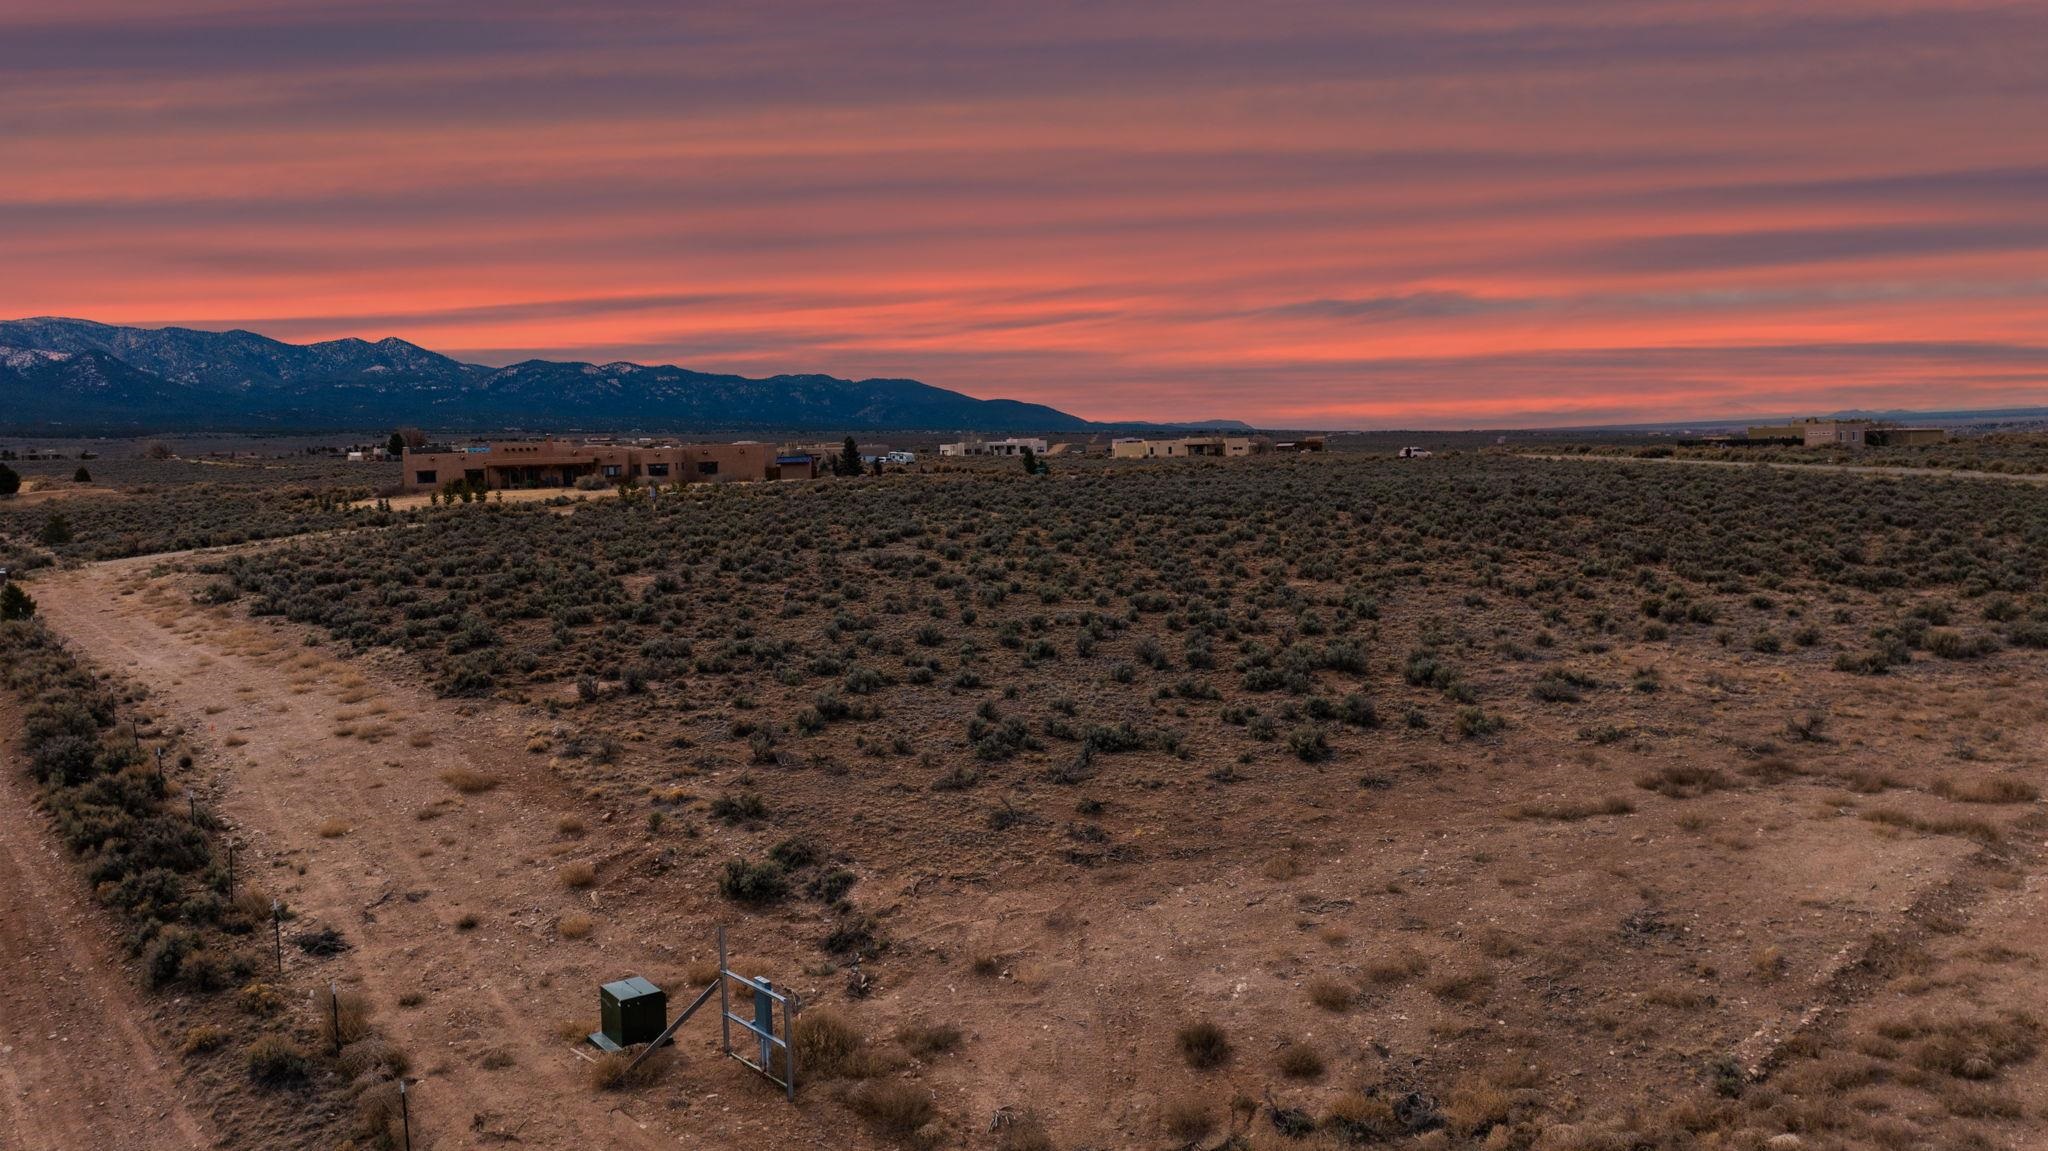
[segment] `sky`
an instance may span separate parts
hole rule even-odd
[[[972,394],[1038,401],[1096,419],[1236,418],[1275,427],[1496,427],[1807,414],[1849,408],[1990,408],[2048,403],[2048,3],[1911,0],[1260,0],[949,2],[401,0],[0,0],[0,317],[63,315],[150,326],[244,327],[289,341],[395,335],[472,362],[625,359],[719,371],[912,377]]]

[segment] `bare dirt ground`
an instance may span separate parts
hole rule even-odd
[[[563,761],[547,745],[582,720],[514,702],[435,699],[403,656],[332,657],[303,631],[192,603],[196,579],[157,556],[54,573],[33,587],[49,622],[103,668],[149,686],[155,710],[205,737],[226,768],[217,803],[243,843],[243,875],[354,945],[331,960],[288,955],[366,993],[423,1078],[415,1097],[422,1146],[867,1146],[875,1142],[820,1083],[791,1112],[768,1086],[716,1055],[710,1018],[682,1033],[683,1063],[654,1088],[621,1095],[592,1091],[573,1032],[594,1027],[597,983],[640,972],[685,999],[684,968],[708,956],[715,924],[729,922],[741,954],[813,1003],[844,1002],[844,975],[819,964],[817,913],[794,907],[751,913],[720,900],[710,877],[720,863],[802,830],[853,854],[861,904],[889,928],[874,998],[846,1007],[878,1041],[907,1023],[955,1023],[966,1037],[958,1053],[905,1063],[950,1117],[949,1145],[981,1147],[998,1108],[1040,1110],[1067,1146],[1167,1146],[1162,1114],[1173,1104],[1275,1094],[1312,1111],[1360,1084],[1448,1098],[1460,1077],[1504,1068],[1565,1112],[1612,1096],[1663,1104],[1705,1082],[1724,1052],[1767,1066],[1790,1040],[1871,1056],[1904,1016],[1942,1017],[2027,1004],[2040,977],[2042,884],[2031,823],[1994,858],[1968,837],[1870,817],[1876,808],[1934,820],[1964,809],[1932,793],[1937,775],[2039,774],[2048,754],[2035,657],[2013,652],[1999,669],[1917,664],[1910,675],[1812,682],[1738,650],[1679,654],[1621,645],[1608,672],[1655,663],[1664,689],[1555,719],[1521,714],[1510,744],[1453,744],[1430,732],[1388,732],[1371,761],[1260,759],[1249,782],[1203,774],[1156,752],[1131,753],[1081,791],[1022,781],[1009,792],[1036,821],[1004,836],[978,829],[990,797],[935,792],[832,747],[849,769],[760,766],[665,747],[712,747],[737,713],[643,695],[593,713],[623,744],[608,762]],[[2038,1127],[2042,1069],[2026,1065],[2005,1084],[2019,1103],[1958,1097],[1935,1115],[1873,1081],[1855,1106],[1895,1114],[1914,1147],[1956,1115],[2004,1125],[2002,1146],[2025,1146]],[[1823,701],[1833,717],[1826,741],[1789,748],[1786,776],[1678,798],[1636,784],[1668,768],[1707,765],[1750,779],[1741,737],[1782,733],[1789,712]],[[676,810],[698,815],[707,796],[746,786],[771,797],[774,827],[644,823],[648,792],[679,792]],[[1173,1045],[1175,1028],[1196,1015],[1222,1022],[1236,1049],[1224,1070],[1192,1074]],[[1317,1047],[1332,1071],[1291,1083],[1274,1066],[1288,1040]],[[1068,816],[1078,793],[1100,801],[1116,851],[1102,849]],[[1602,721],[1655,734],[1594,747],[1574,733]],[[1340,1007],[1311,1002],[1319,979],[1365,989]],[[889,718],[936,730],[938,703]],[[1626,812],[1570,812],[1605,795],[1627,797]],[[463,792],[444,778],[463,771],[497,784]],[[564,882],[577,864],[594,870],[588,887]]]
[[[177,1075],[175,1057],[161,1049],[144,1017],[146,1011],[123,968],[111,927],[88,899],[73,864],[56,848],[32,810],[32,791],[8,752],[0,786],[0,948],[0,1147],[8,1151],[142,1147],[199,1149],[214,1145],[206,1124],[191,1112]],[[12,748],[20,728],[14,703],[0,700],[0,746]]]
[[[596,981],[558,983],[549,965],[534,963],[563,908],[603,907],[602,895],[565,892],[546,856],[569,798],[517,749],[519,737],[497,716],[460,714],[455,706],[405,691],[369,690],[354,670],[268,634],[203,616],[167,628],[128,587],[155,559],[95,566],[36,584],[39,605],[54,625],[102,667],[151,686],[162,713],[206,733],[230,765],[218,806],[238,836],[246,881],[286,899],[306,925],[332,925],[354,946],[332,960],[287,954],[287,965],[325,964],[332,979],[370,995],[382,1024],[425,1076],[413,1095],[417,1128],[438,1148],[499,1145],[513,1138],[528,1147],[675,1145],[670,1118],[645,1102],[595,1094],[581,1081],[586,1066],[576,1046],[557,1034],[559,1021],[572,1018],[594,1029]],[[486,773],[505,786],[465,797],[439,779],[454,768]],[[336,738],[336,726],[352,722],[389,728],[389,739]],[[704,1058],[727,1091],[748,1089],[737,1072]],[[645,964],[623,955],[602,968],[614,979]],[[28,1146],[124,1146],[60,1138]],[[34,997],[48,988],[32,978],[13,985]],[[321,823],[342,820],[347,830],[324,839]],[[409,992],[425,997],[417,1008],[397,1006]],[[482,919],[472,930],[455,926],[466,913]]]

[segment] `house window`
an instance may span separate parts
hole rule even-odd
[[[650,477],[668,477],[670,473],[670,465],[666,463],[648,463],[646,467],[646,474]]]
[[[607,478],[620,478],[623,474],[623,469],[622,465],[612,464],[603,465],[603,476]]]
[[[437,471],[433,470],[420,470],[416,472],[416,483],[421,484],[433,484],[437,482]]]
[[[697,474],[706,476],[718,474],[719,468],[717,461],[705,460],[707,461],[700,461],[697,465]]]

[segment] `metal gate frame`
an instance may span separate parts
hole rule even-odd
[[[793,1044],[796,1025],[801,1008],[800,998],[796,993],[777,991],[768,979],[745,976],[729,969],[725,929],[722,924],[718,930],[719,990],[723,1053],[784,1088],[787,1098],[794,1102],[798,1073],[796,1052]],[[753,1020],[733,1014],[730,1001],[730,982],[740,982],[751,990],[755,1008]],[[758,1038],[758,1061],[734,1050],[731,1029],[735,1023]],[[784,1077],[778,1079],[774,1069],[774,1054],[779,1047],[783,1055]],[[778,1037],[774,1029],[775,1005],[782,1004],[782,1035]]]

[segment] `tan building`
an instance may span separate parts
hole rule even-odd
[[[1872,425],[1870,421],[1807,420],[1803,425],[1803,444],[1808,447],[1863,447]]]
[[[939,454],[943,457],[970,457],[983,456],[1012,457],[1021,456],[1027,448],[1035,455],[1045,455],[1048,449],[1047,441],[1042,438],[1021,438],[1013,437],[1001,440],[971,441],[939,445]]]
[[[1803,442],[1805,438],[1805,425],[1797,423],[1778,425],[1760,425],[1747,427],[1746,437],[1751,440],[1770,440],[1781,439],[1794,440]]]
[[[607,483],[634,481],[655,484],[767,479],[776,454],[771,446],[760,443],[636,445],[549,440],[503,441],[404,451],[402,478],[407,490],[423,491],[465,481],[485,489],[571,487],[588,476]]]
[[[1206,436],[1171,439],[1151,439],[1133,438],[1117,439],[1112,442],[1112,457],[1120,459],[1214,457],[1234,457],[1252,455],[1252,443],[1249,437]]]

